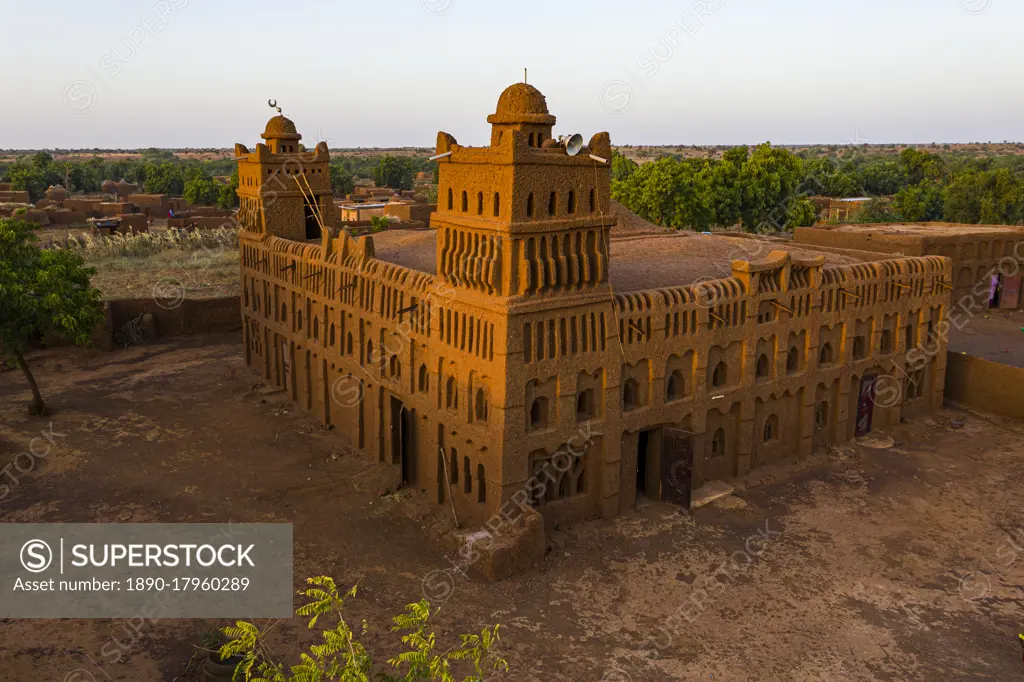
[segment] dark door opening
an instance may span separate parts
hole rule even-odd
[[[861,381],[859,394],[855,436],[860,437],[868,434],[871,430],[874,402],[874,384],[878,376],[874,375],[862,377]]]
[[[413,445],[414,412],[406,409],[401,401],[395,397],[391,397],[391,456],[392,464],[401,466],[402,484],[411,484],[414,478]]]
[[[321,239],[321,231],[314,208],[313,208],[307,200],[304,204],[305,236],[306,240]]]
[[[661,471],[662,485],[662,500],[689,509],[691,500],[693,459],[690,433],[681,429],[666,428],[663,433],[664,441]]]
[[[638,492],[646,493],[647,469],[647,457],[650,431],[641,431],[638,436],[637,457],[636,488]]]
[[[403,485],[409,485],[413,484],[415,480],[414,461],[414,441],[415,411],[402,408],[401,451],[401,457],[402,477]]]
[[[996,309],[1000,307],[1000,302],[1002,291],[1002,275],[996,274],[991,276],[990,287],[989,309]]]

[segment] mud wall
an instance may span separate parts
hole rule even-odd
[[[946,399],[970,407],[1017,419],[1024,420],[1024,369],[1001,364],[984,359],[959,353],[948,352],[946,379]]]
[[[156,333],[161,337],[172,336],[238,332],[241,330],[240,301],[238,296],[207,299],[186,299],[179,302],[172,300],[157,301],[152,298],[142,299],[124,299],[108,301],[109,307],[108,324],[111,334],[125,324],[141,314],[153,314]]]

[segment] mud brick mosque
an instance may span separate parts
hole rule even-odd
[[[670,246],[692,243],[659,233],[618,239],[610,198],[611,137],[602,131],[574,150],[552,134],[556,120],[538,89],[521,82],[504,90],[497,103],[489,147],[464,147],[446,132],[438,134],[439,200],[431,230],[385,232],[355,239],[336,225],[325,142],[305,151],[294,123],[282,116],[272,118],[254,151],[238,144],[245,361],[269,384],[283,388],[319,421],[334,426],[369,456],[399,467],[404,483],[426,490],[441,505],[453,504],[464,527],[482,523],[522,490],[548,522],[614,516],[633,508],[639,495],[689,506],[692,491],[712,480],[728,480],[761,466],[899,423],[900,417],[928,412],[942,405],[946,357],[945,340],[933,334],[950,303],[952,263],[945,256],[890,257],[840,265],[806,249],[773,250],[756,259],[723,261],[731,276],[700,282],[674,266]],[[899,387],[882,400],[875,389],[883,379]],[[530,485],[543,472],[545,485]]]

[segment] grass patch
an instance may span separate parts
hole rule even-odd
[[[186,298],[210,298],[240,294],[239,256],[237,229],[219,228],[214,230],[157,232],[99,237],[88,235],[68,241],[67,248],[80,251],[87,264],[98,270],[91,283],[108,299],[162,297],[182,295]]]

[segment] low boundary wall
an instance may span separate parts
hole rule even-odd
[[[125,324],[140,315],[152,314],[155,331],[158,337],[239,332],[242,326],[239,296],[204,299],[186,299],[179,301],[157,301],[152,298],[140,299],[121,299],[108,301],[107,326],[111,336]]]
[[[994,362],[982,358],[955,352],[948,352],[945,387],[945,399],[969,407],[1015,419],[1024,420],[1024,369]]]

